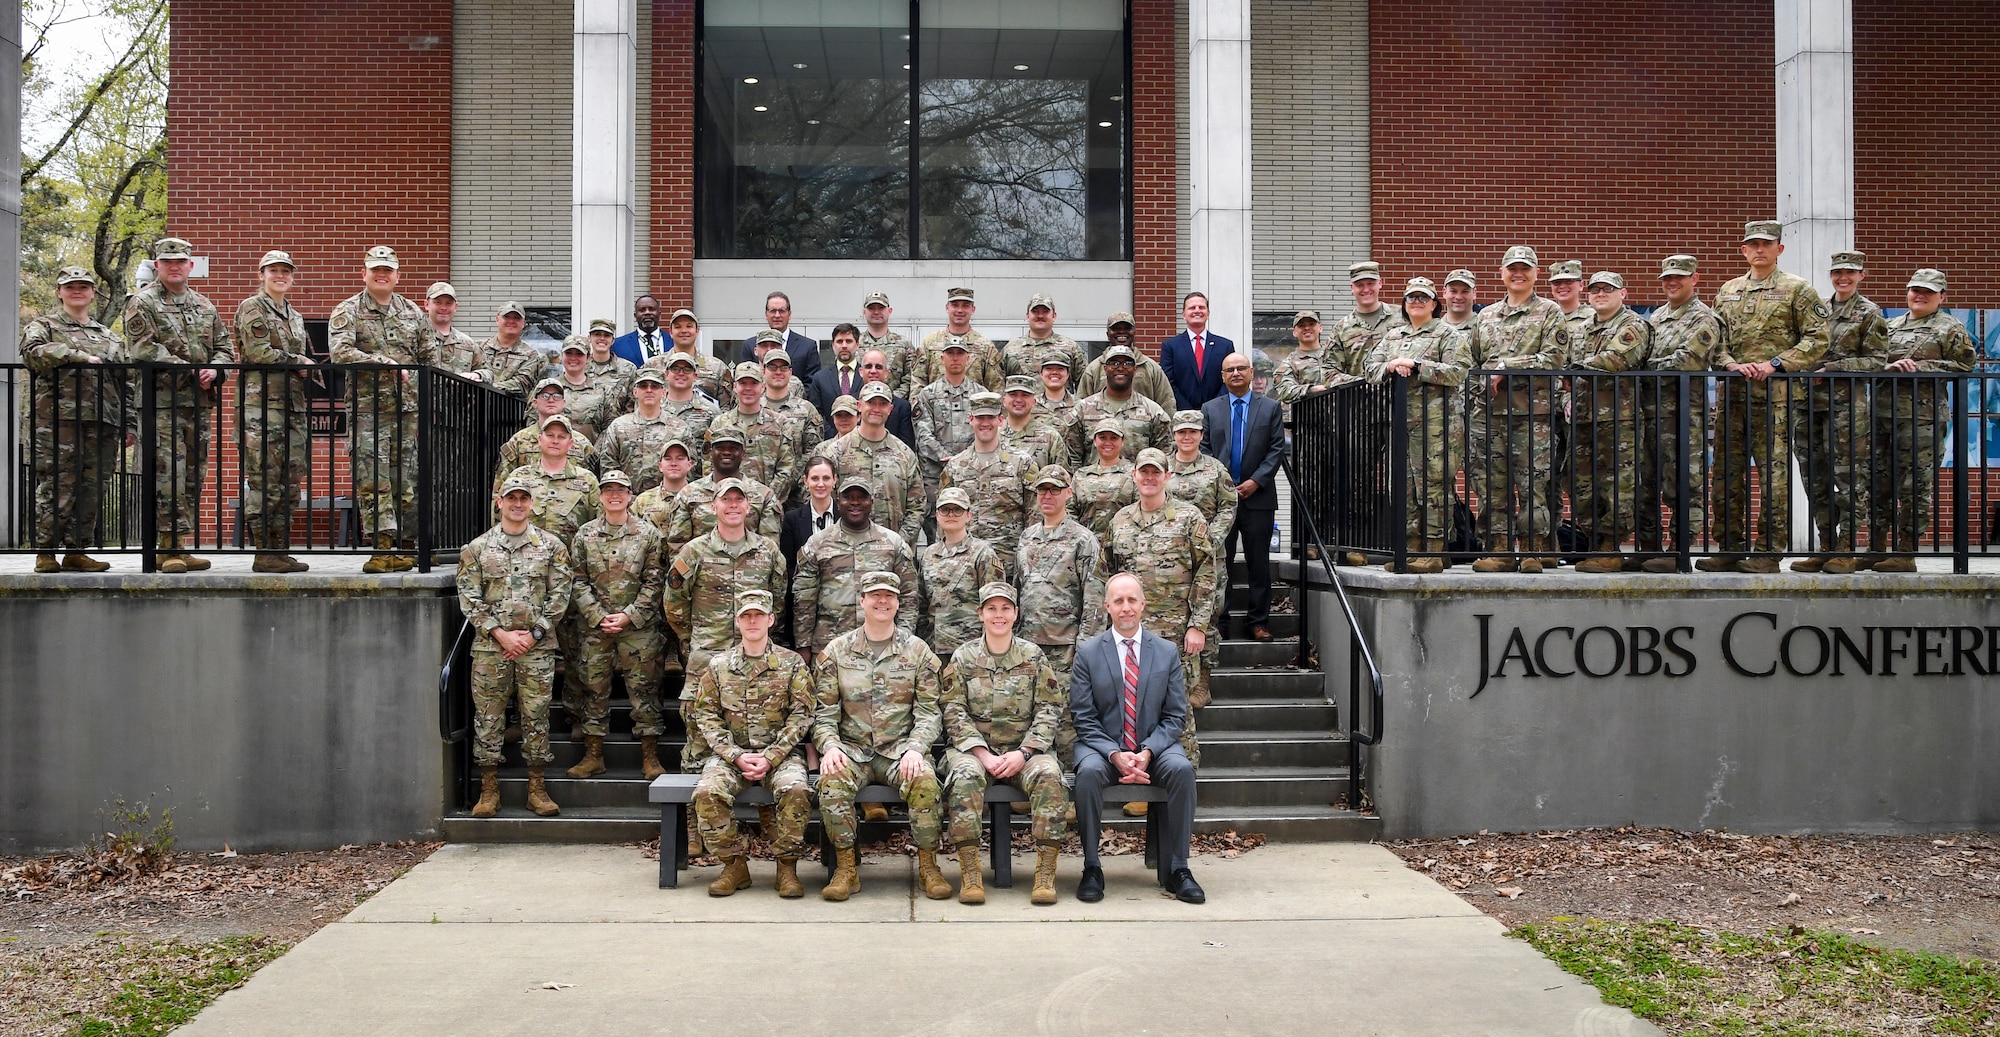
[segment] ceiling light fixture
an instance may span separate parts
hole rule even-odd
[[[755,77],[747,77],[742,80],[743,84],[754,85],[760,81]]]
[[[770,109],[767,106],[760,105],[754,106],[753,110],[757,112],[766,112]]]
[[[1016,71],[1020,71],[1024,72],[1029,70],[1029,66],[1025,64],[1017,64],[1012,67]]]
[[[794,69],[801,70],[808,68],[808,63],[793,63],[792,66]]]

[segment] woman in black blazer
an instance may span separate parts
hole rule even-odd
[[[791,598],[790,584],[799,551],[816,532],[839,521],[833,510],[833,493],[837,480],[837,473],[832,460],[823,456],[814,456],[806,465],[804,480],[807,496],[804,503],[786,511],[782,521],[779,548],[787,564],[787,581],[784,618],[779,627],[787,644],[792,644]]]

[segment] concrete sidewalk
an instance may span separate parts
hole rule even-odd
[[[1027,902],[1033,860],[1016,855],[1016,884],[977,908],[926,900],[914,888],[914,861],[900,857],[865,858],[862,893],[843,905],[818,899],[822,868],[803,866],[808,897],[784,902],[772,893],[770,862],[753,862],[754,887],[724,900],[704,895],[715,868],[684,871],[678,890],[656,889],[656,865],[631,848],[449,845],[337,923],[327,926],[178,1032],[191,1037],[308,1034],[740,1034],[1157,1034],[1602,1035],[1659,1033],[1598,996],[1480,913],[1378,847],[1358,844],[1268,845],[1233,861],[1200,856],[1191,863],[1210,900],[1195,907],[1162,896],[1137,856],[1107,857],[1108,897],[1094,906],[1072,898],[1080,861],[1063,858],[1057,906],[1036,909]]]

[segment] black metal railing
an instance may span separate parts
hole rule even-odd
[[[526,401],[434,368],[385,366],[265,367],[243,365],[87,364],[38,371],[15,364],[0,366],[5,424],[0,436],[13,463],[0,522],[0,553],[82,552],[141,555],[144,570],[154,572],[163,553],[368,553],[386,538],[428,572],[433,554],[457,549],[491,526],[491,480],[503,444],[529,420]]]
[[[1590,560],[1597,572],[1667,558],[1683,573],[1699,557],[1767,552],[1852,557],[1868,563],[1899,556],[1950,557],[1955,572],[1968,572],[1971,557],[2000,554],[2000,465],[1989,469],[1976,444],[1989,417],[1983,401],[2000,397],[2000,369],[1969,372],[1776,374],[1762,383],[1722,372],[1471,371],[1461,387],[1411,382],[1408,378],[1338,386],[1294,403],[1295,498],[1339,551],[1385,556],[1400,570],[1414,557]],[[1793,506],[1793,480],[1798,479],[1806,504]]]
[[[1301,479],[1314,477],[1310,471],[1302,472],[1288,455],[1282,465],[1293,486],[1293,535],[1300,567],[1298,653],[1296,664],[1302,669],[1320,670],[1322,661],[1313,641],[1311,621],[1311,569],[1317,562],[1338,603],[1348,635],[1347,700],[1339,718],[1345,721],[1348,749],[1349,809],[1361,810],[1367,788],[1362,747],[1379,745],[1383,736],[1383,679],[1371,646],[1335,567],[1328,547],[1322,539],[1316,519],[1309,508],[1303,506],[1298,488]],[[1363,687],[1367,689],[1366,725],[1362,721]]]

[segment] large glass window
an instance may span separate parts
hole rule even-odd
[[[697,215],[700,254],[705,258],[1128,259],[1125,0],[706,0],[703,18],[701,100],[698,106]]]

